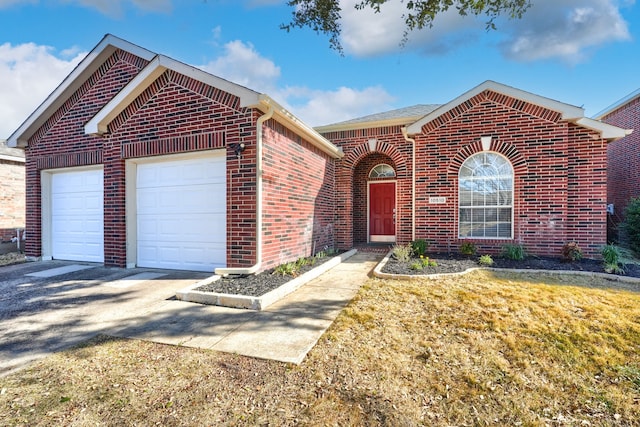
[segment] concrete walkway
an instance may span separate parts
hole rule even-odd
[[[383,255],[359,252],[353,256],[262,311],[256,311],[198,304],[176,300],[174,296],[176,291],[205,278],[206,274],[149,269],[110,269],[94,265],[78,269],[75,264],[62,262],[32,263],[0,268],[0,376],[32,361],[85,340],[99,333],[176,345],[201,348],[299,364],[346,304],[351,300]],[[55,267],[62,276],[46,276]]]

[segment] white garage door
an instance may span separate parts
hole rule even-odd
[[[226,265],[226,169],[225,152],[222,150],[213,154],[209,153],[193,159],[177,160],[138,164],[136,185],[137,203],[137,266],[202,271],[210,271]]]
[[[55,259],[96,262],[104,262],[103,215],[103,169],[57,172],[51,175],[51,255]]]

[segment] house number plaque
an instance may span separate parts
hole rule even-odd
[[[447,202],[447,198],[445,197],[429,197],[429,204],[444,204]]]

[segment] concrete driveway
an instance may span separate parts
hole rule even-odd
[[[192,347],[204,348],[299,364],[341,310],[353,297],[381,256],[369,253],[357,254],[310,282],[264,311],[256,311],[198,304],[175,300],[175,292],[208,277],[208,273],[137,268],[133,269],[106,268],[101,265],[56,261],[38,262],[0,267],[0,375],[4,375],[50,353],[64,349],[101,333],[117,336]]]
[[[0,267],[0,374],[4,373],[40,357],[80,342],[97,334],[129,325],[141,316],[153,310],[175,295],[175,290],[207,277],[208,273],[163,270],[106,268],[101,265],[56,261],[47,261]]]

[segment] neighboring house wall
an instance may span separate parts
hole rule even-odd
[[[13,153],[21,150],[13,149],[11,154],[0,140],[0,242],[8,242],[17,235],[16,229],[24,230],[25,226],[25,163],[22,155],[19,156]]]
[[[636,96],[627,102],[622,103],[601,116],[601,121],[627,129],[633,129],[633,133],[619,140],[610,143],[608,147],[607,156],[608,189],[607,193],[608,203],[614,204],[614,213],[610,218],[612,227],[610,238],[615,239],[619,231],[618,226],[624,219],[624,211],[630,199],[640,196],[640,96]]]
[[[559,113],[488,91],[475,96],[451,112],[423,126],[421,134],[412,136],[416,142],[416,213],[415,238],[428,240],[432,251],[456,251],[463,241],[473,241],[481,252],[498,253],[506,243],[521,243],[534,254],[558,256],[564,243],[576,240],[587,256],[597,256],[600,248],[606,241],[606,185],[605,166],[606,144],[596,133],[560,120]],[[397,242],[406,243],[412,239],[411,222],[411,144],[404,139],[398,126],[357,131],[328,132],[325,137],[343,148],[346,157],[337,166],[338,203],[346,214],[341,216],[338,242],[343,247],[366,242],[366,231],[362,231],[365,190],[368,172],[376,163],[387,162],[397,170]],[[484,135],[493,137],[489,150],[507,157],[514,169],[513,239],[458,239],[458,174],[460,166],[470,156],[483,150],[481,139]],[[431,204],[429,197],[445,197],[446,203]],[[373,151],[368,141],[375,138],[377,142]]]

